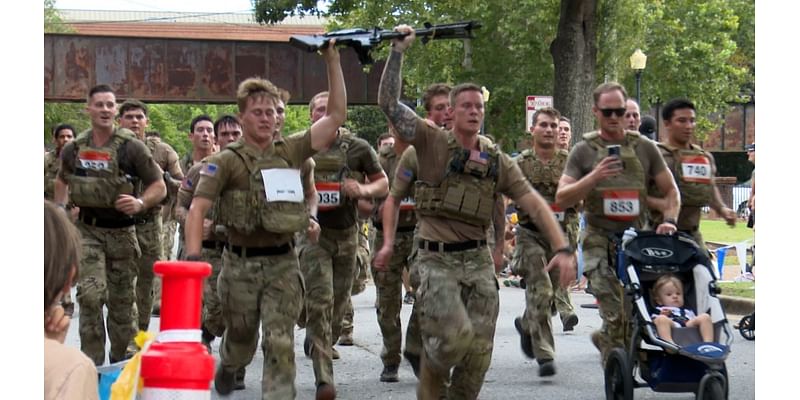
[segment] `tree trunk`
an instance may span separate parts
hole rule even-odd
[[[557,35],[551,44],[550,49],[554,64],[554,106],[565,116],[571,119],[572,133],[572,145],[580,140],[583,133],[593,130],[594,124],[594,117],[590,110],[593,104],[592,93],[595,87],[595,71],[597,51],[595,21],[597,0],[562,0]]]

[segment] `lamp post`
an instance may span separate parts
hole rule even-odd
[[[641,105],[640,98],[640,94],[641,72],[645,69],[646,65],[647,56],[641,51],[638,47],[630,57],[630,62],[631,68],[635,71],[636,83],[636,101]]]

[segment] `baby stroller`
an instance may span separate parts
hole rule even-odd
[[[660,235],[650,231],[635,231],[630,228],[618,242],[618,264],[617,275],[624,285],[626,298],[632,302],[631,319],[631,339],[629,349],[616,348],[608,355],[604,369],[606,399],[633,399],[633,388],[649,386],[655,392],[694,392],[698,400],[722,400],[728,398],[728,381],[725,363],[733,337],[725,314],[717,295],[720,291],[710,261],[690,236],[680,233],[673,235]],[[650,295],[651,289],[658,277],[667,273],[675,274],[684,284],[684,307],[694,310],[697,315],[704,312],[709,314],[713,323],[715,342],[703,343],[697,328],[675,327],[672,331],[674,343],[659,338],[651,316],[656,310]],[[721,339],[723,332],[726,337],[724,344]],[[636,372],[644,382],[638,382]]]

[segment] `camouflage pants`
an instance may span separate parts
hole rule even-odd
[[[351,297],[362,293],[366,288],[366,283],[369,278],[370,254],[369,245],[365,236],[359,234],[359,246],[357,251],[356,264],[351,291]],[[351,298],[348,298],[345,312],[341,327],[341,335],[352,335],[353,331],[353,321],[354,311]]]
[[[613,244],[608,237],[608,232],[595,228],[587,227],[583,239],[583,254],[585,266],[584,274],[588,279],[599,305],[599,310],[603,323],[599,333],[599,345],[603,362],[612,349],[618,347],[626,348],[626,344],[628,340],[628,320],[624,304],[623,288],[614,271],[616,267],[616,251]]]
[[[568,288],[560,288],[558,276],[553,280],[554,306],[563,324],[567,317],[575,314],[571,300],[571,296]]]
[[[384,366],[398,366],[402,360],[400,355],[402,340],[400,313],[402,306],[402,272],[408,263],[408,257],[414,244],[412,231],[406,233],[397,233],[394,242],[394,251],[387,267],[387,271],[379,271],[373,268],[372,272],[375,282],[378,307],[376,311],[379,325],[383,339],[383,347],[381,356]],[[375,238],[376,249],[383,247],[383,235],[380,231]]]
[[[162,243],[163,259],[168,260],[175,260],[172,256],[172,251],[174,246],[175,240],[175,235],[177,228],[178,222],[173,219],[168,221],[162,221]]]
[[[148,330],[154,299],[153,295],[154,273],[153,268],[156,261],[163,259],[162,236],[162,230],[161,215],[156,215],[144,223],[135,225],[137,238],[141,251],[141,257],[137,259],[136,296],[136,308],[138,312],[138,329],[144,331]]]
[[[531,335],[535,358],[541,363],[545,361],[554,359],[555,353],[551,319],[551,310],[555,305],[554,288],[559,287],[559,270],[553,270],[548,273],[544,270],[549,260],[553,255],[549,250],[549,246],[542,234],[518,226],[514,256],[516,267],[526,282],[526,305],[522,322],[523,329]]]
[[[422,355],[422,341],[419,323],[419,302],[415,301],[413,305],[407,326],[404,352],[419,357]],[[407,266],[409,274],[409,284],[414,292],[417,299],[419,298],[418,289],[420,286],[420,278],[418,262],[418,239],[416,228],[412,236],[411,252],[407,259]]]
[[[296,373],[294,349],[294,325],[303,305],[304,285],[294,250],[282,255],[253,257],[241,257],[230,251],[223,252],[223,266],[219,276],[218,286],[225,328],[220,348],[221,367],[231,372],[246,366],[251,362],[257,347],[259,335],[259,320],[263,331],[262,348],[263,355],[262,398],[294,399],[296,395],[295,380]]]
[[[317,385],[324,383],[334,384],[331,353],[334,338],[338,339],[341,333],[341,325],[350,295],[353,280],[358,242],[357,233],[358,228],[355,224],[352,228],[344,229],[322,228],[318,244],[311,244],[305,235],[300,235],[299,253],[300,265],[306,282],[305,314],[299,317],[298,324],[306,327],[306,338],[312,342],[311,356]]]
[[[462,399],[474,399],[478,396],[491,361],[494,337],[499,308],[499,288],[488,247],[456,252],[435,252],[419,249],[418,255],[421,283],[416,298],[420,305],[419,319],[425,355],[419,390],[428,387],[440,387],[452,368],[451,385],[448,391],[449,398]],[[433,378],[428,381],[429,374],[424,370],[433,371]]]
[[[211,275],[204,281],[203,294],[202,325],[211,333],[217,337],[221,337],[225,329],[224,321],[222,313],[222,308],[218,291],[218,284],[219,276],[223,266],[223,254],[226,250],[218,249],[211,249],[203,248],[201,253],[202,259],[212,265]]]
[[[111,345],[110,357],[115,360],[123,360],[128,344],[136,334],[135,299],[134,282],[137,268],[136,259],[141,254],[134,227],[111,229],[89,226],[79,221],[76,224],[82,236],[82,250],[77,287],[77,301],[80,307],[79,330],[82,351],[98,366],[104,364],[105,358],[106,326]],[[103,305],[108,307],[107,320],[103,320]]]

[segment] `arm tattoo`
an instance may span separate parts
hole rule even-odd
[[[418,117],[414,111],[405,105],[399,102],[401,83],[400,75],[402,64],[402,53],[391,51],[382,76],[378,96],[378,104],[394,126],[397,133],[403,140],[408,142],[413,141],[415,136],[416,122]]]

